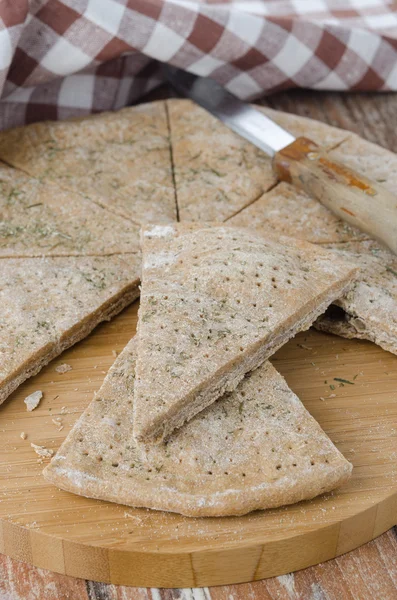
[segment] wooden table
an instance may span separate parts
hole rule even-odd
[[[377,539],[356,550],[329,562],[292,574],[255,583],[189,590],[152,590],[121,587],[76,579],[42,570],[0,555],[0,600],[197,600],[376,600],[395,600],[397,596],[397,527]],[[303,91],[293,91],[271,96],[261,103],[277,109],[314,118],[352,131],[397,153],[397,134],[395,127],[397,120],[397,94],[346,94]],[[169,90],[163,88],[151,94],[149,100],[173,96]]]

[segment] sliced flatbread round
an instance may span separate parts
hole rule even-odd
[[[45,478],[65,490],[82,495],[134,506],[177,512],[189,516],[219,516],[243,514],[253,510],[275,507],[308,499],[341,485],[348,480],[352,468],[289,388],[281,375],[267,362],[242,381],[235,392],[219,400],[191,421],[165,444],[147,447],[145,452],[130,439],[135,363],[135,340],[132,340],[117,359],[106,377],[103,385],[44,472]]]
[[[307,329],[332,301],[342,295],[355,276],[355,268],[336,258],[334,254],[307,243],[285,238],[277,240],[269,236],[265,239],[246,229],[223,226],[207,226],[183,223],[165,226],[149,226],[143,230],[142,243],[143,258],[141,300],[138,318],[138,352],[134,412],[134,435],[141,441],[163,439],[226,392],[234,390],[244,374],[258,366],[299,331]]]

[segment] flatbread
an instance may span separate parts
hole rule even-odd
[[[30,175],[55,181],[66,188],[83,193],[91,200],[137,223],[154,221],[159,222],[173,221],[176,217],[176,211],[166,110],[163,101],[123,109],[114,113],[105,113],[76,120],[38,123],[0,133],[0,158],[12,166],[20,168]]]
[[[264,194],[255,202],[233,217],[227,222],[234,226],[254,228],[262,234],[276,231],[283,235],[294,237],[313,243],[325,244],[368,239],[367,235],[338,218],[329,210],[318,201],[310,197],[304,192],[289,184],[282,182],[268,192]]]
[[[276,184],[276,178],[273,173],[269,156],[233,132],[208,112],[188,100],[172,100],[168,102],[176,191],[180,220],[205,222],[226,220],[251,203]],[[260,110],[297,136],[304,134],[328,147],[337,145],[348,135],[345,131],[308,119],[256,106]]]
[[[235,392],[219,400],[191,421],[165,444],[147,447],[145,452],[130,439],[135,363],[135,341],[132,340],[112,366],[101,388],[43,473],[47,480],[68,491],[82,495],[129,505],[176,512],[192,517],[239,515],[257,509],[271,508],[308,499],[341,485],[349,479],[352,466],[340,453],[268,361],[242,381]]]
[[[139,296],[140,255],[128,254],[121,256],[91,257],[11,258],[0,260],[0,403],[27,378],[35,374],[46,364],[65,349],[86,336],[99,322],[109,319]]]
[[[81,255],[106,255],[118,253],[140,253],[139,240],[139,226],[110,212],[85,198],[81,194],[64,189],[51,182],[44,182],[26,175],[21,171],[0,163],[0,257],[74,256]]]
[[[176,224],[163,226],[148,226],[143,232],[143,257],[141,301],[138,317],[138,352],[134,412],[134,436],[141,441],[163,439],[227,391],[233,391],[246,373],[259,365],[299,331],[307,329],[332,301],[342,295],[355,276],[355,269],[342,261],[338,261],[333,254],[306,243],[287,238],[275,239],[269,236],[265,239],[248,230],[219,225],[211,227],[198,224]]]
[[[354,284],[348,292],[333,303],[334,305],[322,316],[315,323],[316,328],[348,338],[366,339],[372,341],[388,351],[397,354],[397,256],[392,253],[375,241],[365,241],[330,246],[340,257],[360,267],[360,271]]]
[[[188,100],[173,100],[168,103],[177,202],[181,221],[223,221],[252,202],[265,191],[275,184],[276,179],[272,171],[269,156],[233,132],[206,111]]]

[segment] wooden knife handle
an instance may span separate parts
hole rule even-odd
[[[279,179],[293,184],[321,202],[339,217],[381,241],[397,254],[397,197],[380,185],[343,164],[333,161],[329,154],[312,141],[303,137],[299,137],[291,144],[276,153],[273,160],[273,169]]]

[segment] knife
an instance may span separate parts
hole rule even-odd
[[[322,203],[336,215],[382,242],[397,254],[397,197],[379,184],[344,164],[334,161],[327,151],[306,137],[295,137],[262,113],[248,104],[241,101],[212,79],[195,75],[168,65],[164,65],[165,76],[181,95],[188,97],[219,119],[232,130],[252,143],[271,156],[273,169],[278,179],[291,183]]]

